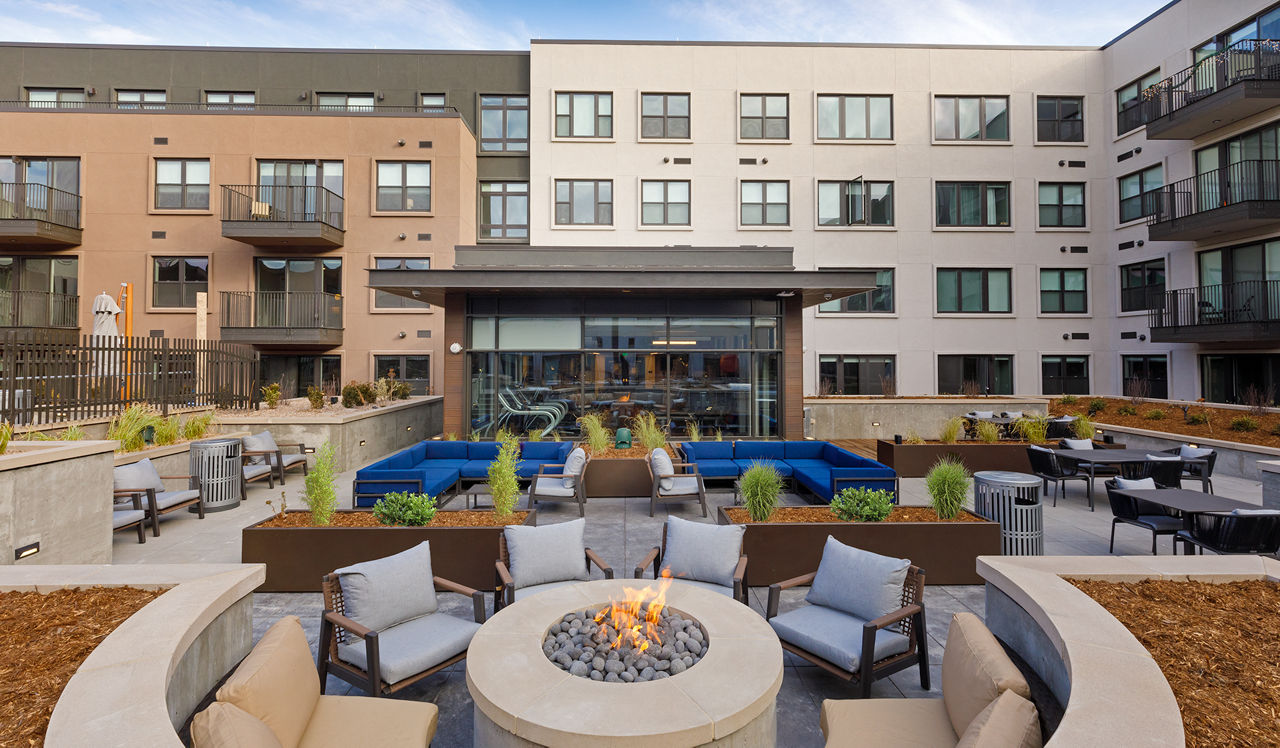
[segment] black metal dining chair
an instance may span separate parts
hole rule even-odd
[[[1081,480],[1087,483],[1089,479],[1088,474],[1080,473],[1075,465],[1065,467],[1054,452],[1046,448],[1034,446],[1027,446],[1028,459],[1034,474],[1042,479],[1042,494],[1047,493],[1049,483],[1054,483],[1053,504],[1055,508],[1059,491],[1065,496],[1065,482],[1071,480]]]
[[[1183,477],[1199,481],[1207,488],[1207,493],[1213,493],[1212,475],[1215,467],[1218,454],[1215,450],[1209,450],[1202,455],[1198,455],[1192,459],[1203,459],[1205,463],[1189,462],[1183,463]],[[1183,450],[1191,445],[1186,445],[1182,447],[1176,447],[1164,450],[1162,452],[1186,457]]]
[[[1118,493],[1118,485],[1113,478],[1104,482],[1109,503],[1113,513],[1110,536],[1109,553],[1114,553],[1114,542],[1116,526],[1120,524],[1127,524],[1145,529],[1152,533],[1152,554],[1157,555],[1157,541],[1161,534],[1172,537],[1173,550],[1176,555],[1176,535],[1184,528],[1184,522],[1179,513],[1156,504],[1140,500]]]
[[[1200,555],[1206,549],[1218,554],[1274,554],[1280,551],[1280,513],[1268,513],[1248,514],[1206,512],[1196,514],[1190,519],[1189,528],[1178,531],[1175,536],[1175,555],[1178,542],[1183,543],[1184,553],[1190,555],[1194,546]]]
[[[1146,478],[1153,478],[1157,488],[1180,488],[1184,464],[1181,459],[1161,459],[1149,459],[1143,462],[1124,463],[1120,465],[1120,477],[1131,480]]]

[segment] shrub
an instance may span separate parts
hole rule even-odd
[[[196,440],[205,436],[216,422],[216,416],[214,412],[210,411],[197,415],[189,416],[183,424],[181,430],[181,438],[185,440]]]
[[[107,428],[106,439],[119,441],[120,445],[117,451],[126,452],[141,450],[145,445],[143,434],[147,426],[154,427],[160,422],[160,415],[143,404],[135,404],[110,420]]]
[[[319,387],[312,385],[307,388],[307,398],[312,409],[318,410],[323,409],[325,402],[325,395],[323,390]]]
[[[557,428],[551,432],[552,440],[555,442],[563,442],[563,437]]]
[[[173,444],[177,442],[181,434],[182,428],[178,415],[173,415],[158,422],[155,427],[155,432],[154,441],[156,445],[164,446]]]
[[[904,438],[904,443],[909,444],[924,444],[925,440],[913,429],[909,429],[908,432]]]
[[[343,387],[341,393],[341,403],[344,408],[355,408],[364,404],[358,386],[353,382]]]
[[[362,382],[355,385],[359,394],[363,404],[374,404],[379,400],[373,383],[367,382]]]
[[[1092,398],[1089,402],[1087,408],[1088,415],[1092,417],[1097,414],[1106,410],[1107,404],[1105,400],[1101,398]]]
[[[1147,420],[1162,420],[1168,415],[1163,409],[1150,409],[1142,416]]]
[[[425,526],[431,522],[437,511],[435,498],[423,493],[401,492],[392,492],[386,494],[376,502],[372,510],[374,515],[382,525],[401,526]]]
[[[4,454],[13,435],[13,429],[11,424],[6,421],[0,421],[0,455]]]
[[[985,443],[994,443],[998,441],[1000,436],[1000,429],[996,424],[988,421],[979,421],[975,427],[975,432],[978,439]]]
[[[1093,440],[1095,436],[1095,426],[1091,420],[1084,416],[1077,416],[1072,425],[1073,436],[1078,439],[1084,439]]]
[[[372,402],[378,403],[382,403],[391,399],[392,395],[393,385],[392,380],[385,378],[380,378],[370,385],[373,393],[373,398]]]
[[[686,441],[691,442],[697,442],[701,441],[701,431],[698,422],[695,420],[691,419],[686,422]]]
[[[315,463],[304,480],[303,499],[310,509],[312,516],[312,524],[316,526],[329,526],[338,502],[337,492],[335,486],[336,474],[334,448],[327,440],[316,453]]]
[[[1185,419],[1186,423],[1190,425],[1205,425],[1209,423],[1209,418],[1207,414],[1201,413],[1193,413],[1187,415]]]
[[[1035,416],[1025,416],[1014,421],[1011,427],[1012,431],[1028,442],[1034,444],[1046,442],[1049,423],[1047,417]]]
[[[446,441],[457,441],[457,432],[448,432],[443,435],[443,439]]]
[[[977,382],[972,380],[965,380],[961,382],[960,393],[964,396],[970,398],[975,398],[985,396],[985,388]]]
[[[482,436],[480,431],[471,431],[469,434],[469,441],[476,442],[481,442]]]
[[[945,422],[941,430],[939,440],[943,443],[950,444],[955,443],[964,430],[965,418],[958,416],[949,419]]]
[[[533,442],[538,442],[542,441],[542,430],[537,428],[528,430],[526,437],[526,441]]]
[[[588,413],[577,419],[588,445],[593,453],[602,452],[610,447],[613,441],[611,433],[604,425],[601,415],[594,413]]]
[[[37,431],[32,427],[22,435],[22,441],[53,441],[55,438],[42,431]]]
[[[1073,395],[1064,395],[1059,398],[1059,403],[1068,406],[1076,404],[1078,402],[1078,398]]]
[[[1276,388],[1274,384],[1269,384],[1264,388],[1260,388],[1255,385],[1251,384],[1244,387],[1240,395],[1240,402],[1247,406],[1250,415],[1256,418],[1265,415],[1267,411],[1276,401]]]
[[[724,438],[721,429],[717,428],[714,433],[714,441],[719,442],[723,442]]]
[[[831,510],[841,521],[852,521],[875,522],[883,521],[892,512],[893,504],[891,492],[883,489],[871,489],[864,487],[851,487],[841,490],[831,501]]]
[[[631,418],[631,425],[634,441],[642,445],[649,451],[663,447],[666,443],[666,435],[663,429],[659,426],[655,415],[650,411],[643,411]]]
[[[776,508],[783,483],[781,475],[771,466],[756,461],[740,477],[740,490],[747,510],[753,521],[760,522],[767,521]]]
[[[519,485],[517,481],[517,472],[520,450],[518,440],[512,435],[504,431],[499,431],[496,438],[500,444],[498,455],[488,466],[487,477],[494,508],[494,512],[497,517],[506,517],[511,515],[516,505],[519,495]]]
[[[941,519],[954,519],[965,506],[971,484],[971,475],[965,466],[957,459],[951,456],[946,456],[938,460],[928,472],[925,479],[932,507]]]
[[[1248,416],[1241,416],[1232,419],[1229,424],[1229,428],[1234,431],[1241,432],[1251,432],[1256,431],[1259,427],[1259,423],[1255,418]]]
[[[1132,416],[1137,415],[1138,411],[1134,406],[1127,404],[1126,405],[1122,405],[1117,408],[1117,414],[1124,416]]]
[[[77,425],[72,425],[60,434],[57,438],[62,441],[76,441],[83,440],[87,434]],[[157,430],[157,443],[159,438],[159,430]]]
[[[276,409],[281,399],[281,386],[279,382],[275,382],[261,388],[263,399],[269,409]]]
[[[400,400],[408,399],[412,393],[412,386],[405,382],[393,382],[391,388],[391,399]]]

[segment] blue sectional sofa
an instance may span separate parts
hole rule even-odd
[[[433,496],[454,495],[462,483],[482,482],[487,479],[488,465],[498,455],[499,445],[495,442],[475,442],[430,440],[421,442],[358,470],[352,487],[356,507],[371,507],[386,493],[408,491],[425,493]],[[519,478],[530,478],[537,474],[542,465],[563,465],[572,447],[571,442],[523,442],[521,446],[521,461],[516,469]],[[560,468],[551,468],[547,472],[558,473]]]
[[[686,461],[698,465],[698,471],[705,479],[736,478],[757,462],[769,464],[784,478],[790,478],[798,485],[803,486],[828,504],[837,491],[849,487],[862,487],[890,490],[897,501],[897,476],[893,469],[868,458],[861,457],[825,441],[801,441],[757,441],[687,442],[682,445]]]

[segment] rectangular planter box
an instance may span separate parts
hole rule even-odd
[[[324,575],[344,566],[393,555],[425,541],[431,541],[432,574],[481,590],[492,590],[496,584],[495,569],[502,526],[484,527],[304,527],[276,528],[262,527],[260,522],[242,530],[242,563],[266,563],[266,579],[258,592],[318,592]],[[529,511],[524,524],[536,525],[536,510]]]
[[[594,458],[587,464],[586,479],[587,498],[644,497],[651,495],[651,482],[645,458],[623,458]]]
[[[751,586],[764,586],[815,571],[818,567],[827,536],[831,536],[845,544],[883,555],[907,559],[925,571],[927,585],[966,585],[984,583],[976,568],[976,558],[981,555],[1001,555],[1000,525],[995,522],[834,522],[827,523],[745,523],[744,553],[748,558],[746,581]],[[721,506],[717,514],[719,524],[734,524]]]

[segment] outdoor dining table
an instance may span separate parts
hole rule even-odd
[[[1211,512],[1229,512],[1236,509],[1259,509],[1257,505],[1202,492],[1177,488],[1167,489],[1116,489],[1116,493],[1137,500],[1165,507],[1179,512],[1182,517],[1185,530],[1189,532],[1192,527],[1192,518],[1195,514]]]
[[[1138,449],[1055,449],[1054,451],[1059,458],[1073,462],[1088,472],[1087,493],[1090,509],[1094,511],[1093,492],[1093,485],[1096,469],[1099,465],[1110,466],[1148,462],[1151,451]],[[1207,494],[1209,490],[1207,472],[1207,459],[1179,458],[1184,465],[1193,464],[1201,466],[1200,475],[1203,493]]]

